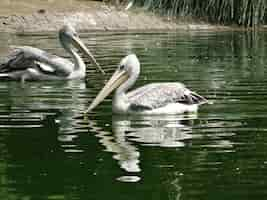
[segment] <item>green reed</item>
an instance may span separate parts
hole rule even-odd
[[[246,26],[255,26],[266,23],[267,19],[266,12],[267,14],[267,0],[134,0],[136,5],[144,7],[146,10],[150,10],[158,12],[165,15],[181,17],[190,17],[208,20],[209,22],[227,24],[236,24]]]

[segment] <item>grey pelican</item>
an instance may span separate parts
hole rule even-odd
[[[77,52],[76,48],[81,51],[88,56],[91,62],[103,73],[105,73],[96,61],[94,57],[79,38],[75,30],[72,26],[68,25],[64,25],[59,31],[59,40],[63,48],[73,57],[74,63],[73,63],[67,59],[59,57],[55,55],[50,54],[40,49],[28,46],[15,47],[8,60],[0,65],[0,78],[6,78],[23,81],[28,80],[61,80],[80,79],[85,77],[86,73],[86,66],[82,59]]]
[[[116,71],[104,87],[98,94],[85,113],[89,112],[93,109],[107,96],[116,88],[116,91],[112,103],[112,109],[114,113],[123,114],[179,114],[189,112],[196,112],[199,105],[209,102],[205,98],[194,92],[186,88],[183,83],[176,82],[156,83],[148,84],[129,92],[126,92],[135,84],[140,72],[140,64],[138,59],[135,54],[130,54],[122,59]]]

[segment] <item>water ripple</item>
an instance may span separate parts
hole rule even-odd
[[[121,185],[131,182],[142,191],[142,198],[133,188],[127,192],[135,199],[149,198],[154,194],[153,198],[172,199],[211,199],[218,198],[218,194],[242,200],[248,190],[255,195],[263,195],[266,187],[265,179],[267,140],[266,136],[267,128],[266,122],[267,118],[266,66],[267,60],[265,54],[266,40],[265,33],[255,33],[251,34],[240,32],[233,33],[203,32],[190,32],[153,33],[85,33],[81,34],[83,40],[107,73],[104,77],[84,58],[87,65],[87,80],[63,82],[31,82],[24,84],[13,82],[0,82],[0,172],[1,176],[0,189],[4,199],[14,199],[16,195],[35,199],[56,198],[87,199],[91,197],[95,199],[118,198],[126,189]],[[84,119],[83,112],[116,68],[121,58],[131,52],[136,53],[141,61],[141,75],[135,87],[152,82],[181,81],[190,88],[211,100],[213,104],[201,106],[198,115],[156,116],[116,116],[111,113],[111,97],[108,98]],[[32,45],[68,58],[54,35],[10,36],[0,34],[1,41],[0,48],[1,57],[6,54],[9,44],[18,45]]]

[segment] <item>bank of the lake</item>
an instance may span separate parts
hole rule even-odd
[[[212,25],[200,21],[196,22],[193,20],[180,20],[163,17],[141,9],[133,8],[126,10],[124,5],[118,6],[116,7],[102,2],[92,1],[67,0],[47,1],[38,0],[34,1],[30,0],[22,0],[18,2],[7,1],[0,1],[0,32],[26,33],[31,32],[56,31],[66,22],[75,24],[77,30],[82,31],[106,31],[110,30],[115,31],[154,30],[175,30],[179,29],[188,30],[227,29],[226,26]]]

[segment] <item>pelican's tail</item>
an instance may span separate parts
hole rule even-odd
[[[211,103],[204,97],[196,93],[191,91],[190,94],[190,96],[192,103],[201,105],[202,104],[209,103],[207,104]]]
[[[5,69],[7,65],[7,63],[0,63],[0,72],[4,72]]]

